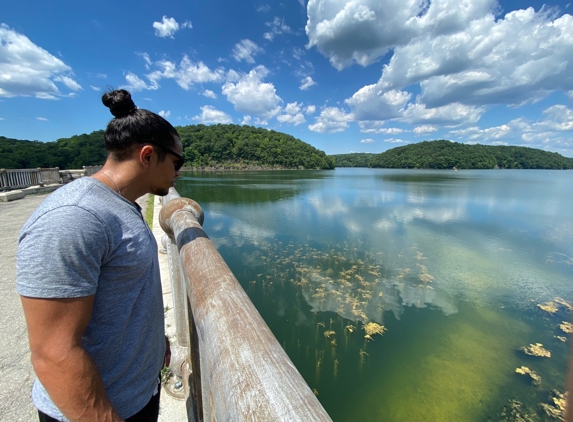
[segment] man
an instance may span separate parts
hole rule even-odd
[[[20,294],[28,330],[32,362],[37,378],[31,393],[41,421],[157,421],[159,407],[158,377],[166,356],[162,297],[156,241],[134,201],[145,194],[165,195],[173,184],[183,163],[182,144],[176,131],[167,121],[154,113],[135,107],[128,91],[119,90],[104,94],[102,100],[115,116],[105,131],[105,144],[109,154],[103,169],[92,177],[77,180],[51,194],[32,215],[21,231],[17,259],[17,287]]]

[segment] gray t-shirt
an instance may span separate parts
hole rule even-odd
[[[156,242],[138,207],[95,179],[82,178],[55,191],[38,207],[23,227],[20,234],[17,258],[17,291],[22,296],[40,298],[71,298],[95,295],[92,317],[82,339],[82,344],[97,366],[112,404],[122,418],[128,418],[143,408],[154,394],[165,351],[163,305]],[[33,402],[39,410],[58,420],[66,420],[50,399],[43,386],[36,380],[32,393]]]

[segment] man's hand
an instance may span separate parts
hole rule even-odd
[[[93,308],[94,296],[67,299],[45,299],[21,297],[29,336],[32,363],[37,376],[56,406],[70,421],[77,422],[91,421],[112,422],[123,421],[113,408],[108,398],[100,375],[96,366],[81,344],[81,338],[89,323]]]

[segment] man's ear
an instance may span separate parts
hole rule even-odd
[[[139,158],[140,162],[143,166],[147,168],[152,162],[152,157],[154,150],[153,146],[149,145],[144,145],[139,152]]]

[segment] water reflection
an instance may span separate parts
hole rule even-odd
[[[354,394],[343,388],[345,383],[359,383],[361,395],[352,399],[376,410],[381,400],[393,410],[385,420],[412,420],[412,414],[436,414],[436,420],[482,420],[483,409],[501,409],[505,400],[502,390],[526,392],[526,386],[513,379],[515,366],[524,364],[514,350],[533,342],[555,343],[555,324],[535,306],[559,296],[573,300],[573,232],[571,172],[523,171],[434,171],[349,169],[330,172],[275,172],[207,174],[191,174],[178,181],[177,190],[201,203],[206,214],[204,227],[289,355],[312,387],[319,389],[322,403],[342,416],[343,394]],[[553,344],[554,357],[538,369],[548,385],[562,385],[568,345]],[[389,329],[383,336],[365,337],[364,325],[372,321]],[[416,397],[414,404],[393,394],[393,386],[400,385]],[[378,420],[371,415],[353,408],[353,414],[342,420]],[[456,403],[445,402],[426,388],[455,396]],[[414,361],[426,366],[424,376],[409,368]],[[426,329],[447,343],[425,336]],[[367,386],[378,394],[368,400]],[[460,383],[460,391],[450,391],[451,384]],[[538,399],[539,394],[528,393],[530,402]],[[413,391],[410,383],[426,386]],[[432,402],[442,407],[430,410]],[[469,332],[481,339],[468,338]]]
[[[212,236],[217,244],[240,248],[247,243],[259,245],[279,235],[289,236],[300,245],[308,244],[309,238],[318,243],[318,251],[328,244],[352,243],[352,251],[373,251],[381,254],[370,260],[370,265],[384,265],[387,275],[373,294],[381,295],[383,308],[402,315],[401,306],[432,306],[450,314],[456,311],[455,297],[480,303],[511,303],[548,298],[554,295],[569,295],[573,293],[567,279],[571,274],[570,260],[554,258],[573,255],[565,234],[571,233],[572,222],[567,210],[572,198],[562,192],[568,173],[556,173],[559,179],[546,172],[478,172],[378,171],[374,170],[338,171],[332,172],[267,172],[210,174],[206,173],[185,176],[178,185],[183,196],[187,193],[203,205],[208,215],[207,222],[213,229]],[[401,269],[407,268],[413,275],[420,269],[413,248],[428,257],[424,265],[433,292],[422,291],[414,284],[403,286],[398,282]],[[305,296],[314,309],[336,311],[339,307],[330,301],[320,304],[312,300],[310,289]],[[320,285],[324,274],[309,279],[309,285]],[[343,247],[333,253],[349,254]],[[217,221],[223,215],[227,226]],[[375,321],[378,312],[367,317]],[[551,215],[551,221],[538,217]],[[350,317],[347,310],[342,316]],[[280,206],[272,205],[279,200]]]
[[[192,198],[199,203],[244,204],[253,204],[278,201],[295,197],[302,194],[313,187],[314,183],[328,177],[328,172],[288,171],[264,172],[265,171],[255,172],[243,171],[245,172],[184,172],[177,183],[178,192],[183,196]]]

